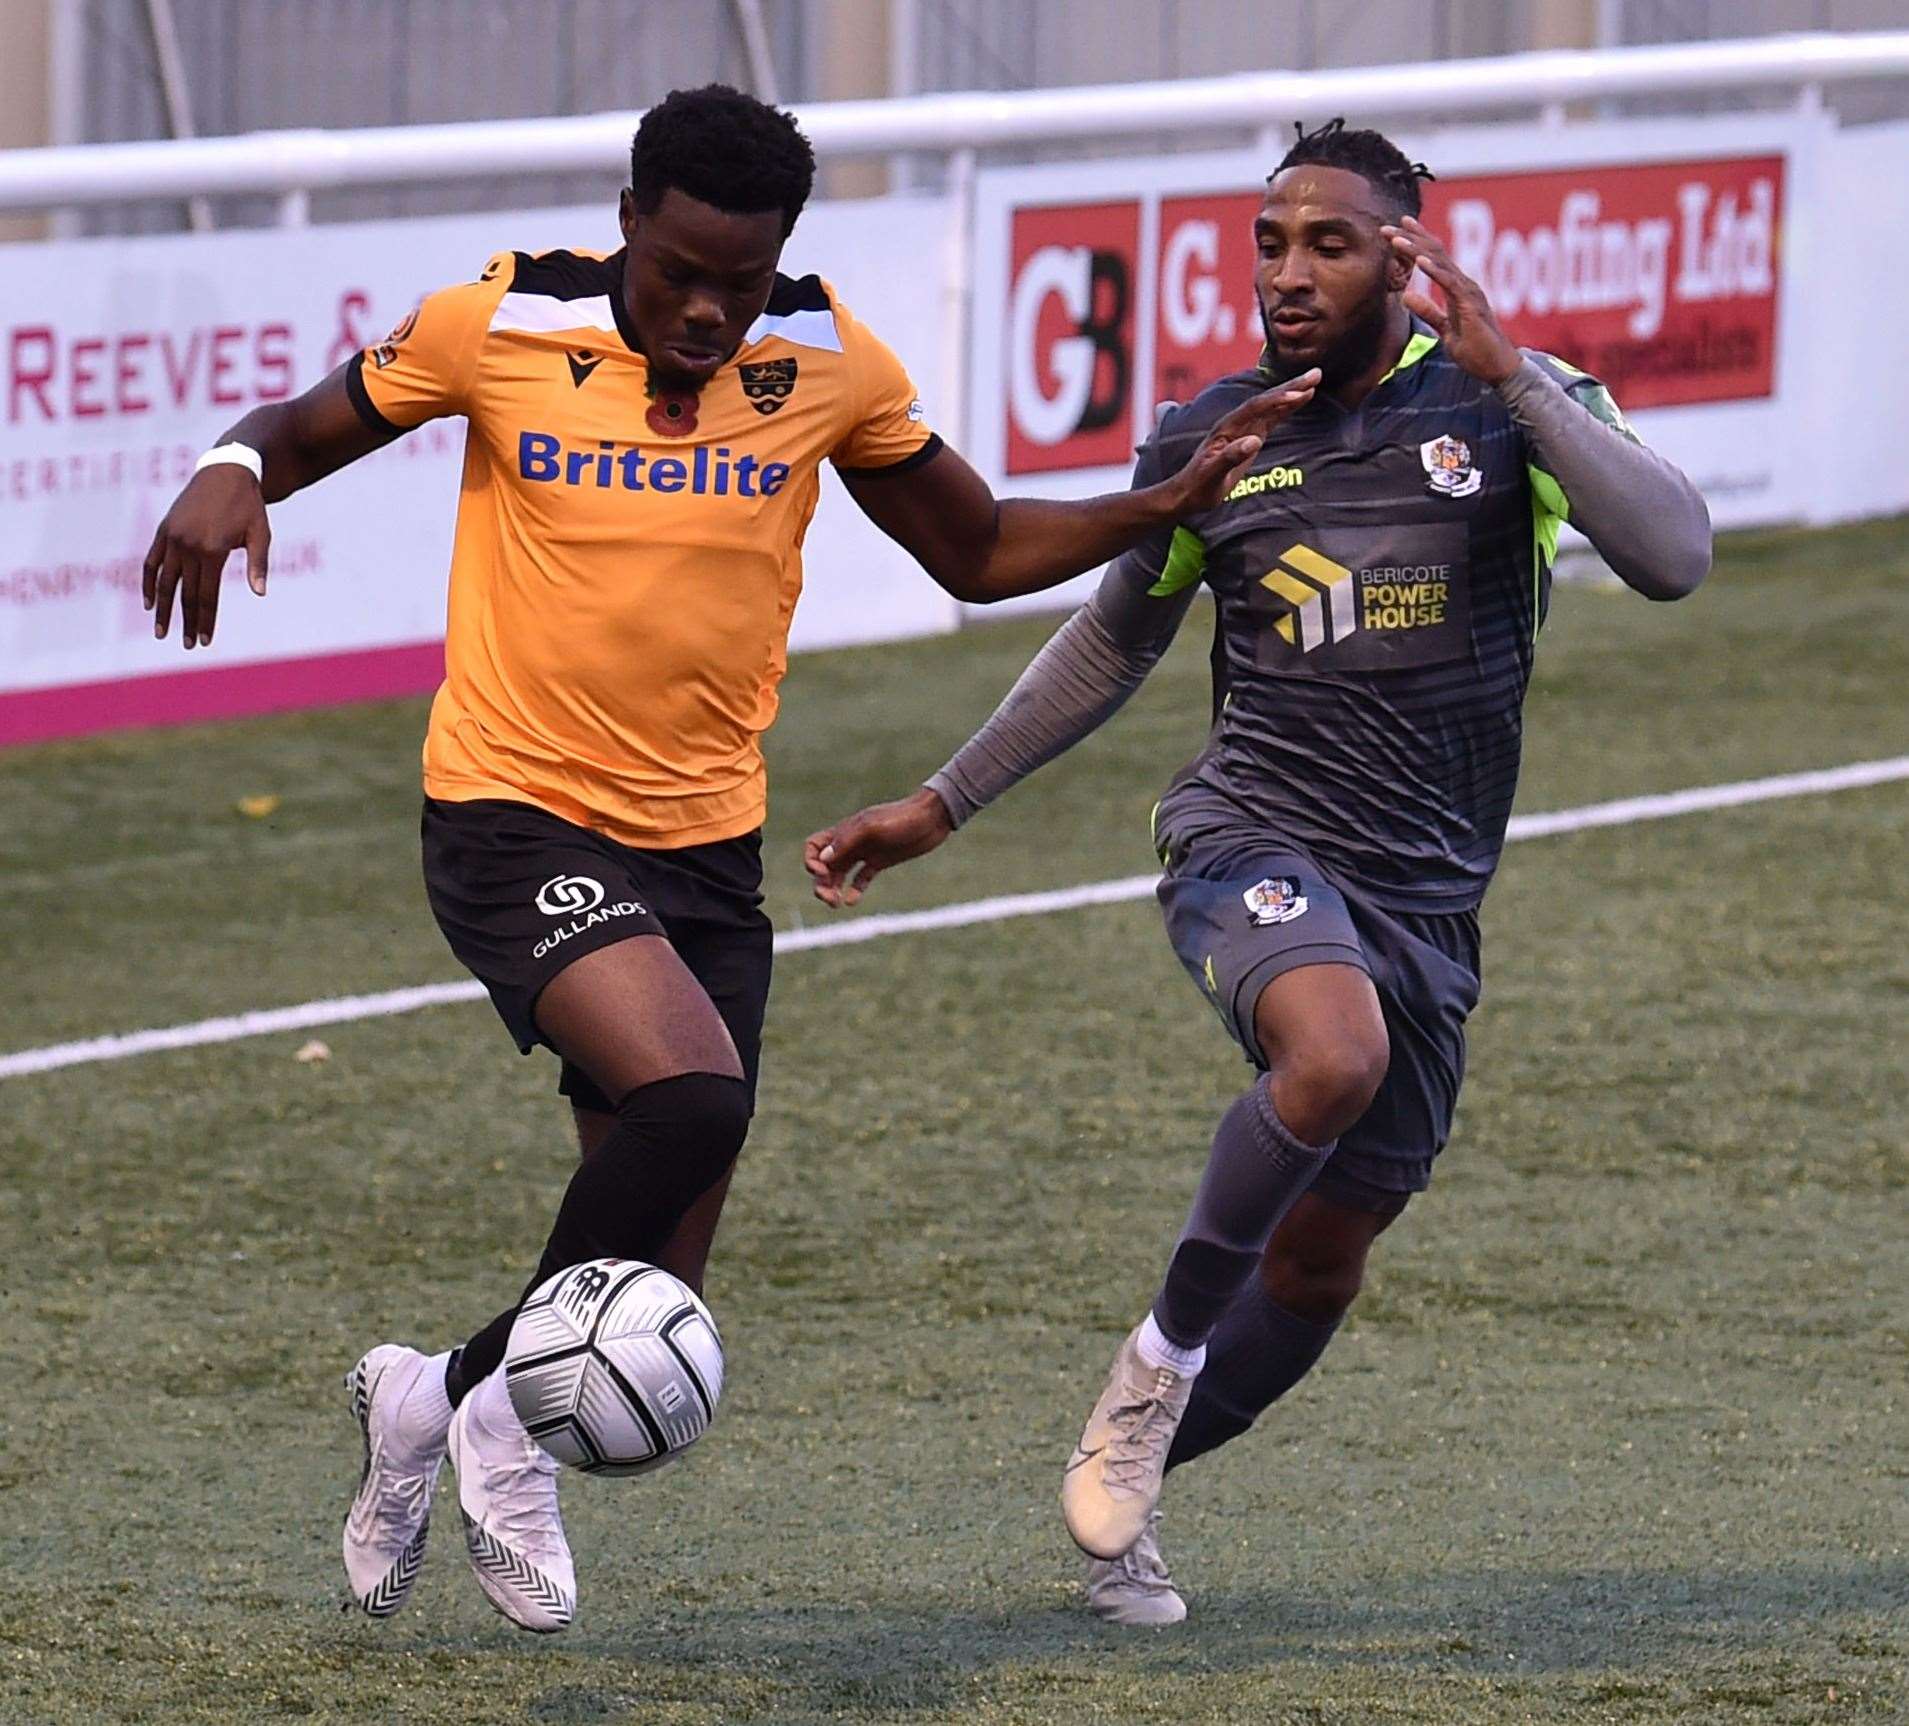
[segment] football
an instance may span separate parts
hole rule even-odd
[[[619,1475],[646,1473],[672,1461],[708,1429],[722,1390],[724,1353],[714,1319],[697,1295],[671,1273],[635,1260],[599,1259],[572,1266],[542,1284],[523,1302],[511,1331],[505,1362],[507,1386],[514,1408],[531,1436],[557,1461],[588,1473]]]

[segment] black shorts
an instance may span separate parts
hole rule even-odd
[[[1356,1208],[1388,1214],[1429,1185],[1434,1161],[1449,1137],[1465,1065],[1465,1025],[1480,996],[1480,925],[1475,911],[1416,913],[1376,905],[1348,882],[1327,878],[1313,861],[1260,830],[1203,832],[1186,841],[1163,836],[1167,871],[1157,888],[1170,940],[1189,975],[1252,1063],[1265,1067],[1253,1025],[1259,993],[1279,975],[1311,964],[1346,963],[1366,972],[1374,983],[1390,1040],[1389,1069],[1367,1112],[1342,1137],[1313,1190]]]
[[[426,798],[422,820],[423,873],[430,906],[455,956],[483,983],[506,1027],[524,1054],[544,1041],[532,1016],[539,994],[572,960],[641,933],[666,937],[709,996],[732,1035],[753,1098],[771,970],[772,930],[762,905],[760,833],[677,849],[630,848],[529,804],[503,800],[440,801]],[[565,1061],[558,1089],[580,1107],[608,1112],[614,1105],[583,1072]]]

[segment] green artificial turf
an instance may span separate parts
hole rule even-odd
[[[1909,1710],[1909,1315],[1903,1219],[1909,1148],[1903,853],[1909,786],[1900,783],[1514,845],[1486,910],[1486,984],[1457,1135],[1435,1183],[1375,1252],[1368,1290],[1318,1372],[1244,1440],[1172,1479],[1163,1540],[1194,1616],[1170,1633],[1115,1632],[1085,1617],[1055,1501],[1059,1469],[1116,1342],[1150,1295],[1220,1108],[1246,1077],[1140,902],[784,956],[772,1005],[763,1105],[709,1279],[732,1376],[716,1431],[683,1466],[653,1480],[567,1484],[582,1599],[571,1633],[533,1640],[489,1612],[467,1574],[448,1497],[413,1604],[386,1626],[345,1613],[336,1537],[360,1458],[338,1379],[374,1340],[443,1346],[513,1293],[534,1258],[572,1153],[548,1057],[520,1060],[483,1004],[327,1028],[330,1061],[300,1065],[288,1034],[0,1081],[0,1722],[22,1726],[265,1721],[635,1723],[1888,1721]],[[0,947],[12,960],[0,1050],[458,976],[424,908],[416,857],[418,702],[52,746],[0,757]],[[1575,587],[1558,593],[1530,709],[1526,812],[1909,752],[1909,557],[1889,524],[1730,541],[1709,586],[1678,608]],[[813,825],[911,785],[982,717],[1051,624],[797,660],[772,754],[771,907],[779,927],[828,916],[802,898],[799,839]],[[930,859],[879,884],[870,908],[897,909],[1143,872],[1147,805],[1204,730],[1204,618],[1120,720]]]

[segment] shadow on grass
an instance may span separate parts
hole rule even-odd
[[[1878,1662],[1883,1676],[1909,1651],[1909,1635],[1890,1632],[1885,1621],[1909,1607],[1909,1561],[1691,1573],[1617,1570],[1430,1574],[1397,1581],[1357,1595],[1240,1590],[1198,1596],[1188,1625],[1168,1633],[1118,1631],[1045,1599],[999,1614],[897,1607],[697,1611],[629,1643],[599,1634],[592,1650],[629,1667],[615,1685],[565,1682],[525,1698],[526,1719],[555,1726],[626,1717],[627,1711],[668,1701],[710,1709],[722,1721],[939,1714],[1006,1688],[1043,1693],[1061,1707],[1069,1690],[1097,1684],[1111,1666],[1135,1680],[1170,1674],[1224,1681],[1300,1664],[1316,1673],[1399,1671],[1451,1677],[1622,1679],[1640,1695],[1787,1661]]]

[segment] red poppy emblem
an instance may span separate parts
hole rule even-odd
[[[653,432],[664,436],[681,437],[693,433],[697,428],[698,400],[694,394],[670,392],[658,394],[647,413],[645,422]]]

